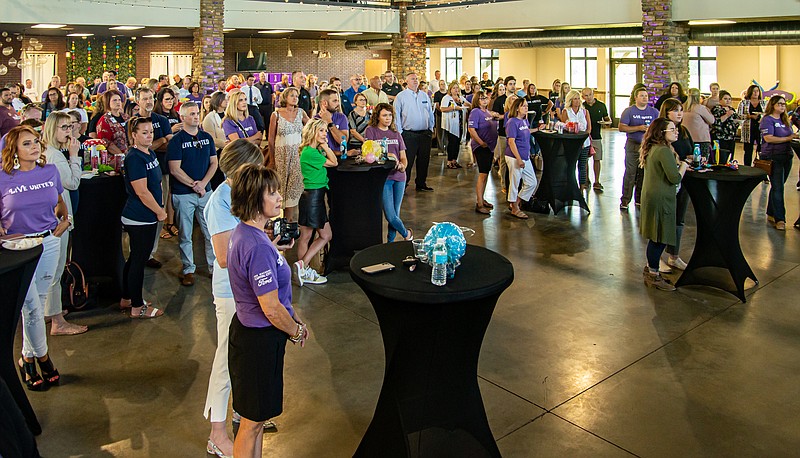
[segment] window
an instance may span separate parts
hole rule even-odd
[[[597,87],[597,48],[569,48],[569,73],[570,77],[569,82],[572,88],[578,89],[588,87],[593,88]]]
[[[454,80],[458,80],[462,72],[462,48],[445,48],[445,64],[444,79],[448,84]]]
[[[703,93],[708,93],[710,84],[717,81],[717,76],[716,47],[712,46],[689,46],[689,88],[698,88]]]
[[[499,49],[480,49],[480,73],[479,80],[482,80],[482,75],[484,72],[488,72],[491,81],[496,81],[500,77],[499,60]]]

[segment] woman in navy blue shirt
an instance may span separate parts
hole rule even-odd
[[[123,308],[131,307],[130,318],[154,318],[162,315],[163,311],[144,302],[142,294],[144,271],[145,265],[149,258],[155,239],[159,221],[164,221],[167,215],[162,205],[163,200],[161,183],[162,175],[156,155],[150,148],[153,141],[153,126],[150,118],[137,117],[129,121],[129,134],[133,143],[127,152],[125,159],[125,185],[128,197],[122,212],[121,220],[130,240],[130,254],[124,266],[123,277],[122,298],[119,305]]]

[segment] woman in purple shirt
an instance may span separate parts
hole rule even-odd
[[[522,219],[528,219],[528,215],[519,209],[519,203],[523,200],[530,200],[537,186],[537,179],[530,160],[531,138],[531,132],[527,120],[527,101],[523,98],[516,98],[509,109],[509,118],[505,127],[508,144],[505,155],[505,159],[509,170],[508,195],[509,208],[513,216]],[[518,192],[520,180],[523,184],[522,190]]]
[[[244,93],[237,88],[229,92],[229,100],[222,123],[222,127],[225,134],[229,141],[233,141],[239,138],[244,138],[260,147],[262,137],[262,132],[258,131],[254,118],[248,114],[247,99]]]
[[[785,230],[786,212],[784,202],[784,186],[792,166],[792,152],[789,142],[798,138],[798,134],[794,133],[786,112],[786,102],[783,96],[773,95],[769,100],[765,109],[765,115],[760,122],[760,132],[764,142],[760,154],[761,159],[768,159],[772,161],[772,167],[770,177],[770,188],[766,213],[768,222],[774,225],[777,230]]]
[[[474,95],[468,120],[468,131],[471,138],[471,145],[474,158],[477,164],[479,173],[476,185],[476,202],[475,211],[482,214],[490,214],[490,210],[495,207],[484,199],[485,190],[493,159],[493,152],[497,144],[498,136],[497,128],[498,124],[497,119],[503,116],[489,110],[489,96],[480,89]]]
[[[244,164],[231,176],[231,214],[240,221],[231,234],[227,256],[229,280],[235,303],[236,312],[230,324],[228,362],[233,398],[233,409],[241,415],[241,422],[234,444],[234,456],[260,456],[263,434],[263,422],[282,413],[284,352],[287,339],[302,346],[309,337],[309,330],[292,307],[291,270],[287,261],[276,248],[279,237],[271,241],[264,229],[269,219],[278,216],[281,210],[282,198],[278,192],[279,182],[275,172],[265,167],[253,164]],[[288,249],[294,244],[291,240]]]
[[[50,386],[59,384],[60,376],[49,357],[44,316],[44,306],[58,266],[60,251],[60,238],[71,224],[66,205],[61,196],[63,189],[57,168],[52,165],[47,165],[41,147],[39,135],[31,127],[22,125],[11,129],[6,137],[6,144],[2,151],[2,170],[0,174],[0,235],[11,234],[22,234],[29,238],[42,238],[43,251],[38,263],[22,307],[23,336],[22,357],[19,361],[20,376],[30,391],[41,391]],[[39,375],[36,366],[37,360],[43,376]]]

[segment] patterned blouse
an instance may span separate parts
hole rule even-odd
[[[128,150],[128,141],[126,129],[127,115],[123,113],[122,117],[115,117],[110,112],[106,112],[98,121],[96,130],[98,138],[106,140],[107,143],[116,145],[123,154]]]
[[[735,111],[733,113],[729,118],[722,122],[721,118],[728,112],[725,108],[719,105],[712,107],[711,112],[715,119],[714,123],[712,126],[712,131],[716,138],[722,140],[734,140],[736,136],[738,125],[736,121],[739,118]]]

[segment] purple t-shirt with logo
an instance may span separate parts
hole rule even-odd
[[[383,131],[377,127],[368,126],[363,135],[366,140],[381,141],[384,137],[387,138],[387,144],[388,154],[394,156],[399,162],[400,156],[399,152],[406,149],[406,146],[400,133],[390,130]],[[395,169],[390,172],[386,180],[405,182],[407,177],[405,172],[401,172]]]
[[[497,127],[498,123],[492,116],[492,115],[477,108],[471,111],[468,120],[468,127],[476,129],[478,136],[487,144],[490,151],[494,151],[497,143],[498,135]],[[480,145],[473,139],[471,142],[471,146],[473,150],[477,149]]]
[[[521,159],[524,161],[529,159],[531,146],[530,139],[531,136],[530,129],[527,119],[523,118],[512,117],[507,120],[505,127],[506,135],[509,142],[514,141]],[[513,158],[514,156],[510,148],[506,148],[505,155]]]
[[[258,131],[256,123],[252,116],[247,116],[244,120],[238,121],[238,124],[230,119],[225,119],[222,123],[222,127],[226,138],[233,133],[237,134],[239,138],[247,138],[253,135]]]
[[[620,118],[620,123],[633,127],[645,125],[649,125],[654,120],[659,117],[659,111],[654,108],[649,106],[642,110],[636,107],[636,105],[632,105],[624,110]],[[627,139],[641,144],[645,131],[627,132]]]
[[[229,280],[235,303],[237,317],[245,327],[260,328],[272,326],[260,306],[258,296],[277,290],[280,303],[286,308],[290,315],[295,316],[292,306],[291,269],[287,261],[278,251],[269,239],[265,232],[243,223],[239,223],[231,235],[227,257]]]
[[[10,175],[0,170],[0,223],[8,234],[33,234],[55,229],[58,223],[54,211],[59,196],[63,191],[60,175],[55,165],[48,164],[43,167],[36,166],[30,171],[14,170]]]
[[[336,127],[338,129],[344,132],[349,132],[349,123],[346,116],[342,113],[336,112],[332,114],[332,122]],[[327,137],[329,146],[333,152],[337,152],[340,150],[341,138],[334,138],[329,128],[328,130]],[[315,115],[315,119],[321,119],[319,114]]]
[[[785,124],[780,118],[775,118],[771,116],[764,116],[760,122],[760,129],[762,137],[768,135],[779,137],[788,137],[792,135],[793,131],[790,125]],[[770,157],[774,154],[788,154],[791,148],[789,143],[771,143],[764,141],[762,144],[761,154],[766,157]]]

